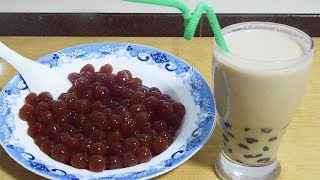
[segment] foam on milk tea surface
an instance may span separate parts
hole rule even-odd
[[[263,61],[284,61],[297,58],[303,55],[306,51],[297,41],[293,39],[289,36],[283,33],[279,32],[264,30],[249,30],[245,31],[241,31],[230,33],[225,36],[230,52],[235,55],[239,57]]]

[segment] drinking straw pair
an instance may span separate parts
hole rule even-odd
[[[207,16],[213,32],[215,36],[217,43],[223,50],[227,52],[229,51],[222,33],[221,28],[212,7],[208,4],[202,1],[196,7],[193,13],[190,10],[185,3],[184,3],[179,0],[126,0],[124,1],[136,2],[152,4],[165,6],[172,7],[179,9],[182,13],[185,23],[185,27],[184,38],[188,40],[192,39],[195,33],[198,24],[202,14],[204,10],[205,11]]]

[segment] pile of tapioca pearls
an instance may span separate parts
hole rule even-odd
[[[68,78],[73,85],[66,93],[62,93],[57,100],[54,100],[49,92],[43,92],[39,94],[31,93],[25,97],[25,104],[19,111],[20,118],[28,122],[28,134],[33,138],[36,145],[45,153],[55,160],[81,169],[88,169],[95,172],[99,172],[108,169],[114,169],[132,166],[141,163],[148,162],[152,157],[157,155],[166,150],[172,142],[185,114],[185,109],[184,105],[174,100],[168,94],[162,94],[158,88],[154,87],[149,89],[144,87],[140,78],[132,76],[131,72],[127,70],[123,70],[113,74],[113,67],[109,64],[101,66],[99,71],[95,71],[94,65],[88,64],[81,69],[79,73],[69,73]]]

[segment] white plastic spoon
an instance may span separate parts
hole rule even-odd
[[[9,48],[0,42],[0,57],[13,66],[20,74],[23,78],[27,85],[30,91],[39,94],[40,92],[47,91],[51,93],[54,99],[57,99],[60,94],[61,93],[67,90],[67,88],[71,86],[71,84],[66,77],[64,77],[56,71],[44,65],[37,62],[24,57]]]

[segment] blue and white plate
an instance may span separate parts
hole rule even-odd
[[[28,126],[26,122],[21,120],[17,115],[24,102],[24,98],[29,92],[28,88],[21,76],[17,75],[3,88],[0,97],[0,140],[1,144],[10,156],[23,166],[33,172],[45,177],[52,179],[95,179],[99,178],[112,179],[145,179],[154,177],[169,171],[186,161],[198,151],[206,142],[213,132],[215,125],[215,105],[213,96],[208,85],[198,71],[184,61],[175,56],[161,50],[145,46],[125,43],[96,43],[72,47],[50,54],[39,59],[39,62],[56,70],[66,75],[71,72],[79,71],[82,66],[88,63],[92,64],[98,68],[103,64],[110,63],[114,68],[115,72],[125,69],[130,70],[134,76],[140,77],[143,81],[143,84],[148,87],[157,87],[163,92],[168,94],[174,99],[185,105],[186,109],[186,114],[178,134],[174,142],[166,151],[151,159],[151,161],[131,167],[114,170],[108,170],[98,173],[91,172],[87,170],[81,170],[55,161],[41,151],[34,143],[32,138],[27,135],[27,130]]]

